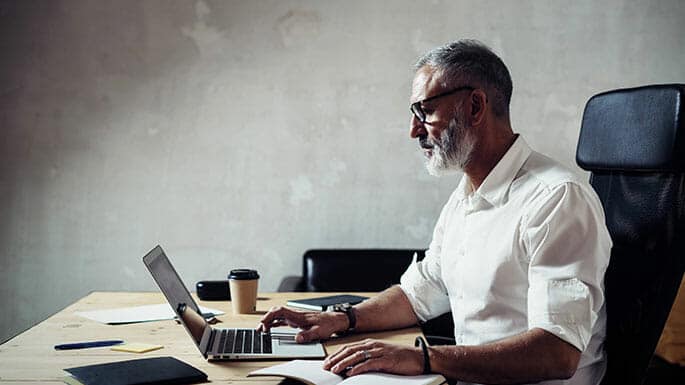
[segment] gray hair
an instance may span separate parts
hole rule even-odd
[[[513,86],[509,72],[502,60],[487,46],[476,40],[465,39],[452,42],[432,49],[418,59],[415,65],[415,71],[427,65],[443,72],[448,84],[454,86],[469,85],[484,89],[492,104],[493,111],[497,117],[508,117]],[[458,82],[465,82],[468,84],[455,84]]]

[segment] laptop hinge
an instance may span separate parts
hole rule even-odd
[[[205,329],[199,345],[201,351],[206,358],[207,358],[212,349],[216,332],[212,327],[208,325]]]

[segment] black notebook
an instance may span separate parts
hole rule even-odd
[[[314,298],[293,300],[287,301],[287,305],[290,306],[313,310],[326,311],[331,306],[338,304],[344,304],[355,305],[369,298],[367,297],[352,295],[335,295],[333,296],[320,297]]]
[[[159,357],[155,358],[140,359],[70,368],[64,369],[84,385],[109,385],[160,384],[189,384],[207,381],[207,375],[194,367],[172,357]]]

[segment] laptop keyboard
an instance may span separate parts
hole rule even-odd
[[[261,354],[268,354],[272,353],[272,338],[270,334],[258,332],[251,329],[220,329],[218,354],[240,353]]]

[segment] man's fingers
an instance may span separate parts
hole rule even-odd
[[[328,370],[338,363],[340,361],[351,354],[353,354],[356,350],[357,344],[350,344],[344,346],[339,349],[334,353],[326,358],[324,361],[324,369]]]
[[[303,330],[296,335],[295,339],[297,343],[306,343],[311,341],[320,339],[317,332],[318,328],[319,327],[315,327],[305,330]]]
[[[260,321],[260,323],[267,325],[271,324],[274,319],[278,318],[282,318],[283,313],[287,310],[283,307],[278,306],[280,307],[273,307],[264,315]]]
[[[301,343],[315,341],[324,340],[330,338],[332,333],[329,330],[329,329],[313,322],[308,323],[313,326],[306,328],[302,329],[296,336],[296,342]]]
[[[410,375],[420,374],[422,369],[421,363],[416,361],[416,354],[420,354],[420,348],[411,348],[397,345],[389,344],[374,340],[366,340],[363,344],[347,345],[331,356],[324,363],[324,369],[340,375],[344,372],[349,376],[352,376],[372,371]]]
[[[368,372],[384,372],[386,368],[386,363],[387,359],[382,357],[375,357],[361,362],[355,365],[349,370],[347,372],[347,376],[352,376]]]
[[[261,319],[257,330],[264,332],[268,332],[271,327],[285,325],[287,323],[291,325],[296,325],[300,326],[302,322],[302,313],[293,311],[284,307],[274,307]]]
[[[289,324],[286,320],[282,319],[276,319],[271,323],[270,328],[272,328],[286,325],[290,325]],[[290,326],[292,326],[291,324]]]
[[[347,354],[343,357],[338,357],[335,362],[329,363],[330,370],[335,373],[340,373],[344,371],[349,367],[353,367],[357,364],[377,358],[382,356],[382,349],[374,349],[369,346],[355,346],[345,352]],[[323,369],[326,369],[325,365]]]
[[[331,368],[331,372],[338,374],[345,371],[348,367],[352,367],[357,364],[365,360],[364,354],[361,350],[350,354],[339,361]]]
[[[334,353],[328,356],[324,361],[323,369],[329,370],[344,358],[353,353],[354,346],[350,345],[345,345],[339,349]]]
[[[305,329],[296,335],[295,339],[299,344],[330,337],[330,333],[326,335],[325,328],[321,329],[321,318],[319,313],[295,311],[284,307],[273,307],[262,318],[257,326],[256,330],[262,332],[268,332],[274,327],[287,325],[291,327]]]
[[[324,360],[324,369],[328,370],[335,365],[340,361],[346,357],[356,352],[364,349],[368,350],[372,349],[372,345],[374,341],[370,339],[365,340],[345,345]]]
[[[264,333],[268,333],[270,330],[272,328],[280,326],[288,325],[288,324],[285,320],[279,319],[275,319],[269,324],[260,323],[258,326],[257,330]]]

